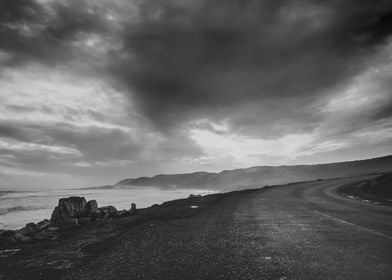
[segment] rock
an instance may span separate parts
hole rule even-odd
[[[117,213],[117,209],[113,206],[103,206],[105,207],[101,207],[97,209],[99,210],[105,214],[105,215],[108,214],[111,216],[115,216]]]
[[[41,231],[47,229],[50,225],[50,221],[47,219],[45,219],[41,221],[36,224],[38,230]]]
[[[71,197],[67,198],[63,198],[59,200],[59,204],[58,204],[60,215],[64,217],[69,217],[74,218],[81,217],[87,213],[87,205],[86,201],[84,197]]]
[[[88,224],[93,221],[104,219],[107,220],[111,217],[116,217],[125,216],[129,214],[129,212],[125,210],[120,212],[113,206],[107,206],[98,208],[97,200],[91,200],[87,202],[84,197],[70,197],[68,198],[63,198],[59,200],[59,204],[54,209],[52,213],[50,221],[43,221],[39,223],[39,228],[50,228],[50,226],[55,226],[61,229],[64,228],[68,228],[79,225],[84,225]],[[136,204],[133,203],[131,207],[131,212],[136,212]]]
[[[122,211],[118,211],[116,215],[116,217],[123,217],[128,215],[130,213],[126,210],[120,210]]]
[[[38,229],[35,223],[27,223],[25,227],[17,231],[19,233],[22,235],[27,236],[31,236],[38,232]]]
[[[15,237],[16,241],[21,242],[28,242],[32,240],[32,237],[25,235],[21,234],[23,233],[18,232],[16,234],[15,232]]]
[[[102,218],[104,218],[102,217],[106,214],[104,213],[100,210],[98,210],[90,214],[90,216],[92,219],[93,220],[98,220]]]
[[[53,211],[51,217],[50,222],[51,220],[51,223],[55,224],[60,223],[58,222],[62,219],[59,208],[60,207],[56,206]]]
[[[199,195],[191,194],[188,196],[188,199],[195,198],[200,198],[203,196]]]
[[[78,218],[85,217],[88,213],[88,209],[86,201],[84,197],[70,197],[68,198],[63,198],[59,200],[59,204],[55,208],[52,214],[50,222],[54,225],[61,228],[66,227],[71,227],[79,224],[78,222]]]
[[[15,231],[11,230],[0,230],[0,244],[3,245],[12,245],[16,243],[15,235]]]
[[[96,200],[91,200],[87,202],[87,212],[90,216],[93,212],[94,214],[98,209],[98,205]]]

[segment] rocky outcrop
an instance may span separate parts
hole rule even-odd
[[[21,243],[31,242],[35,240],[39,240],[50,239],[56,236],[56,235],[49,231],[50,222],[46,219],[36,224],[34,223],[29,223],[24,227],[20,229],[16,230],[0,230],[0,245],[7,246],[11,246],[16,244]]]
[[[98,210],[98,205],[95,199],[87,202],[84,197],[70,197],[68,198],[63,198],[59,200],[59,204],[55,208],[52,214],[50,222],[51,224],[61,228],[69,228],[80,225],[84,225],[90,223],[93,216],[96,217],[96,213]],[[111,207],[115,209],[112,205]]]
[[[82,226],[94,222],[100,221],[105,222],[111,219],[111,218],[115,218],[133,215],[136,213],[136,204],[132,202],[130,210],[123,210],[119,211],[113,206],[108,206],[98,207],[97,200],[91,200],[87,202],[84,197],[71,197],[67,198],[63,198],[59,200],[59,204],[55,208],[53,212],[51,217],[50,224],[60,228],[61,229],[67,228],[71,228],[75,226]]]
[[[87,203],[84,197],[70,197],[68,198],[64,198],[60,199],[58,205],[54,210],[51,217],[51,223],[57,226],[64,227],[71,227],[79,224],[77,219],[83,217],[88,214],[88,210]]]
[[[113,206],[98,207],[97,201],[95,200],[86,201],[84,197],[75,197],[61,198],[52,213],[50,220],[46,219],[36,223],[29,223],[24,227],[18,230],[0,230],[0,245],[5,246],[11,246],[20,243],[32,242],[36,240],[55,239],[63,229],[71,229],[78,226],[83,226],[97,222],[101,223],[109,221],[113,218],[117,218],[134,215],[136,212],[136,204],[132,203],[130,210],[123,210],[119,211]]]

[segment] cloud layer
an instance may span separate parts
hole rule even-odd
[[[0,128],[0,163],[3,167],[4,184],[26,184],[30,179],[21,179],[22,169],[43,184],[49,184],[43,178],[55,174],[68,176],[72,184],[109,182],[123,176],[149,175],[160,172],[179,172],[204,169],[213,170],[253,165],[344,160],[387,154],[391,143],[392,95],[390,91],[392,79],[392,4],[386,0],[310,1],[302,0],[258,1],[218,0],[214,1],[168,0],[101,1],[5,0],[0,3],[0,72],[1,99]]]

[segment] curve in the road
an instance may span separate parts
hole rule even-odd
[[[65,277],[67,279],[267,279],[369,279],[392,280],[392,208],[351,199],[340,195],[336,190],[343,185],[361,180],[364,178],[348,178],[295,184],[267,188],[257,191],[232,196],[190,218],[165,221],[142,225],[131,230],[118,241],[118,245],[81,269]]]

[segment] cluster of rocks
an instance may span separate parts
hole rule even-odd
[[[130,210],[124,210],[118,211],[114,206],[110,206],[98,207],[96,200],[91,200],[87,202],[84,197],[70,197],[68,198],[63,198],[59,200],[59,204],[55,208],[52,214],[51,219],[51,223],[61,228],[66,228],[73,227],[79,225],[83,225],[88,224],[92,222],[104,220],[108,220],[111,218],[115,218],[132,215],[136,213],[136,204],[132,203]]]
[[[36,240],[53,239],[57,237],[57,234],[54,232],[59,230],[59,228],[53,226],[49,220],[45,219],[37,223],[29,223],[24,227],[20,229],[16,230],[0,230],[0,245],[13,245],[18,243],[29,242]]]
[[[56,232],[62,229],[68,229],[92,223],[109,221],[110,219],[134,215],[136,212],[136,204],[132,203],[130,210],[118,210],[113,206],[98,207],[96,200],[91,200],[87,202],[84,197],[75,197],[61,198],[57,206],[53,210],[50,220],[46,219],[37,223],[29,223],[24,227],[18,230],[0,230],[0,245],[11,245],[26,242],[30,242],[34,240],[53,239],[57,237]]]

